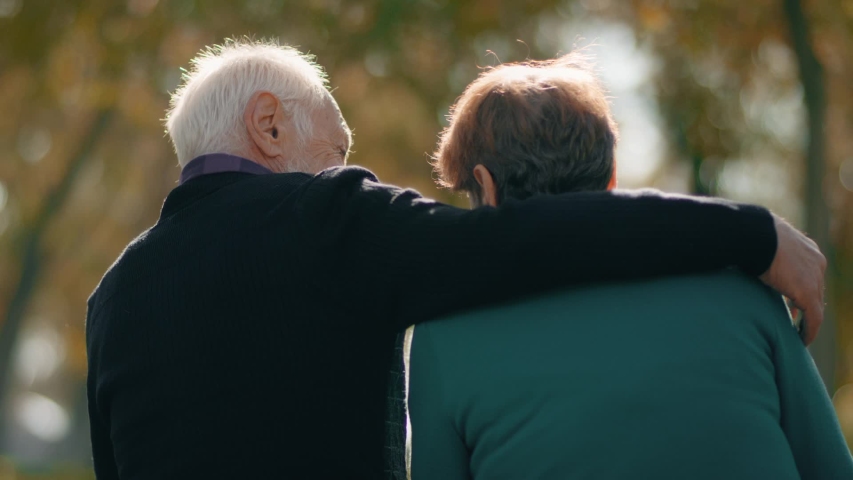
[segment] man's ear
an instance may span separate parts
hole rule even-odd
[[[479,164],[474,167],[473,172],[475,179],[479,185],[482,193],[481,196],[481,205],[486,205],[494,207],[498,206],[497,197],[497,189],[492,175],[488,169],[482,164]]]
[[[277,97],[269,92],[261,91],[255,93],[250,99],[244,111],[244,120],[251,143],[267,158],[275,158],[283,155],[283,148],[285,128],[285,116],[281,103]]]

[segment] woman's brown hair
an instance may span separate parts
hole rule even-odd
[[[606,189],[613,175],[614,152],[618,134],[604,91],[583,54],[574,53],[552,60],[505,64],[487,70],[468,86],[451,110],[450,124],[443,132],[433,161],[441,185],[480,198],[480,189],[473,175],[473,168],[478,164],[484,165],[491,173],[496,183],[499,200],[510,198],[522,199],[540,193],[557,193]]]

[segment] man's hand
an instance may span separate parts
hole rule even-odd
[[[774,214],[774,218],[778,242],[776,253],[770,268],[759,279],[790,299],[796,307],[802,311],[805,324],[803,339],[806,345],[810,344],[816,337],[823,320],[824,310],[824,277],[827,261],[815,242]]]

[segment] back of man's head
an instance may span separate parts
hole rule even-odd
[[[183,76],[182,84],[172,96],[166,119],[166,127],[182,167],[197,156],[214,153],[245,155],[249,140],[243,118],[244,110],[251,97],[258,91],[267,91],[278,97],[285,111],[290,117],[297,133],[299,146],[303,147],[311,136],[313,127],[312,112],[330,100],[325,73],[312,57],[301,53],[296,49],[271,42],[260,42],[248,40],[228,40],[224,44],[207,48],[191,61],[191,68]]]
[[[481,191],[473,173],[474,166],[481,164],[489,170],[497,188],[499,200],[510,198],[522,199],[540,193],[559,193],[607,189],[613,176],[615,147],[618,137],[617,127],[611,116],[606,96],[590,65],[581,54],[573,53],[554,60],[507,64],[489,69],[468,86],[451,111],[450,125],[442,134],[434,162],[441,185],[479,198]]]

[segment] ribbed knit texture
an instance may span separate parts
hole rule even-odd
[[[88,386],[95,469],[100,480],[278,478],[382,479],[387,473],[385,430],[387,387],[397,333],[412,323],[562,285],[602,279],[618,279],[709,270],[735,264],[753,275],[765,271],[775,254],[776,238],[772,218],[766,210],[717,200],[699,200],[656,193],[588,193],[543,197],[470,211],[431,202],[410,191],[379,184],[369,171],[351,167],[328,170],[317,176],[290,174],[254,176],[242,173],[204,175],[174,189],[166,200],[159,222],[127,247],[90,298],[87,320]]]

